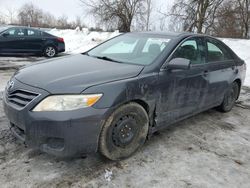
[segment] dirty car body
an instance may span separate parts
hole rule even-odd
[[[96,47],[85,53],[42,62],[20,69],[10,80],[4,94],[4,107],[6,115],[9,119],[12,132],[21,140],[30,146],[37,148],[45,152],[58,156],[73,156],[98,151],[100,135],[104,124],[116,109],[131,102],[136,103],[142,107],[147,114],[149,122],[148,135],[171,124],[211,108],[219,106],[232,83],[237,83],[240,89],[245,77],[246,65],[229,47],[220,41],[209,36],[186,33],[179,34],[173,33],[127,33],[114,38]],[[54,110],[41,107],[41,103],[50,97],[64,96],[78,96],[96,95],[100,97],[90,106],[67,110]]]

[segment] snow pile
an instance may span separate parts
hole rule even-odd
[[[84,52],[93,47],[106,40],[115,36],[119,35],[119,31],[111,32],[91,32],[87,29],[83,28],[81,31],[79,28],[74,29],[76,30],[69,30],[71,29],[63,30],[53,29],[48,32],[51,33],[53,35],[64,38],[65,43],[66,47],[66,53],[80,53]]]
[[[116,36],[119,35],[119,31],[111,32],[90,32],[87,28],[83,28],[81,31],[78,27],[74,30],[63,30],[53,29],[48,32],[56,36],[64,38],[66,46],[66,53],[72,53],[70,54],[80,53],[84,52],[91,48],[108,39]],[[247,63],[247,72],[246,79],[244,85],[249,86],[250,86],[250,50],[249,52],[250,46],[250,40],[238,39],[220,39],[229,46],[233,51]]]
[[[245,86],[249,86],[250,88],[250,40],[242,39],[221,39],[224,43],[228,45],[236,54],[246,62],[247,66],[246,78],[244,84]]]
[[[109,170],[105,169],[105,173],[104,177],[106,181],[110,182],[112,179],[113,174],[111,170]]]

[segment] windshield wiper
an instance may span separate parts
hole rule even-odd
[[[110,61],[119,63],[123,63],[120,61],[118,61],[113,59],[106,56],[93,56],[99,59]]]
[[[81,54],[85,55],[89,56],[88,52],[85,52]]]

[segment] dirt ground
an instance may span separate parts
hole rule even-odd
[[[2,94],[0,94],[0,187],[61,187],[151,187],[209,187],[213,188],[224,187],[241,187],[250,188],[250,89],[244,87],[239,100],[233,110],[228,113],[221,113],[213,109],[200,114],[169,127],[158,135],[154,135],[135,155],[130,158],[120,162],[111,162],[103,158],[98,154],[91,154],[86,157],[63,160],[48,155],[31,149],[19,144],[11,134],[8,128],[8,122],[4,114],[2,104]],[[0,75],[4,74],[6,79],[14,72],[3,71]]]

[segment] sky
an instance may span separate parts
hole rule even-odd
[[[17,10],[25,3],[31,2],[38,7],[44,10],[49,12],[55,16],[58,17],[65,15],[69,18],[68,19],[72,21],[76,19],[76,16],[80,16],[84,22],[85,24],[89,25],[93,24],[94,20],[94,18],[88,15],[82,6],[80,0],[0,0],[0,13],[2,12],[6,12],[7,9],[13,10]],[[154,12],[152,15],[152,21],[154,22],[158,19],[154,17],[156,17],[158,10],[167,9],[169,8],[174,0],[153,0],[153,4]]]
[[[74,20],[77,15],[82,15],[83,13],[83,8],[79,5],[81,4],[79,0],[0,0],[0,11],[4,11],[7,9],[18,9],[25,3],[31,2],[40,8],[44,10],[49,12],[58,17],[64,14],[71,20]]]

